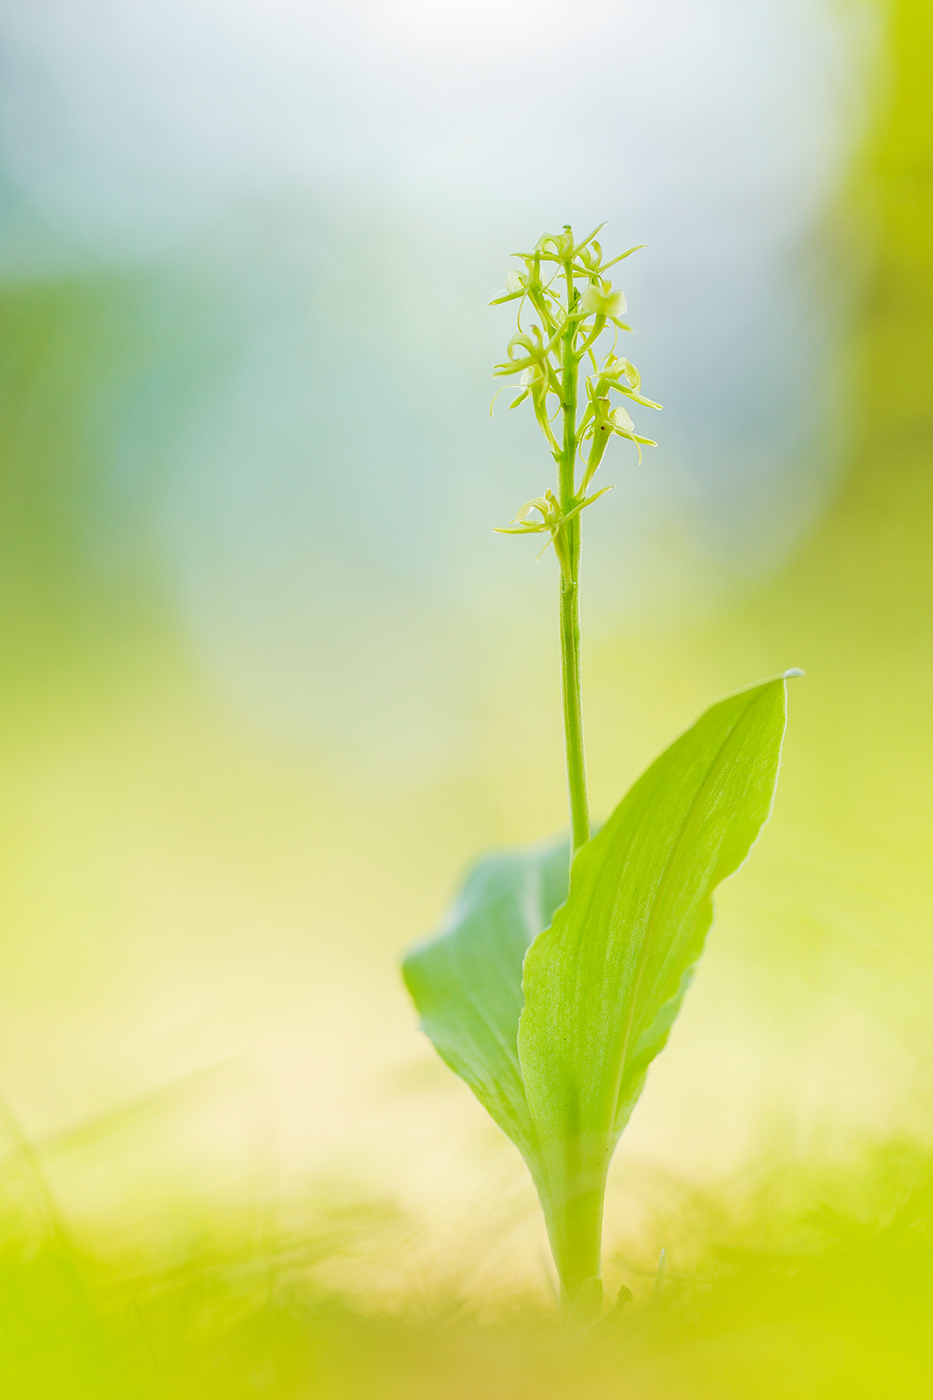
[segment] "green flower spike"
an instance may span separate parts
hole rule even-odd
[[[508,270],[505,293],[494,299],[492,305],[519,300],[518,327],[507,347],[507,359],[493,368],[495,377],[519,376],[519,391],[509,406],[514,409],[530,397],[536,418],[558,468],[558,490],[527,502],[508,527],[500,527],[499,533],[549,532],[561,567],[562,585],[576,595],[580,530],[576,523],[581,511],[605,492],[586,494],[613,434],[631,441],[637,448],[640,463],[642,445],[656,445],[652,439],[638,434],[626,408],[612,405],[611,396],[616,393],[653,410],[662,406],[640,394],[640,376],[629,360],[615,355],[617,332],[632,329],[621,320],[627,305],[624,293],[606,276],[606,269],[637,250],[633,248],[605,263],[596,237],[603,225],[578,244],[569,225],[560,235],[543,234],[531,253],[518,253],[524,270]],[[579,368],[586,357],[595,369],[585,380],[586,405],[577,419]],[[611,328],[614,342],[599,368],[596,353],[597,341]],[[562,442],[557,439],[552,423],[563,414]],[[528,518],[535,511],[542,516],[537,522]],[[583,463],[578,480],[577,459]]]

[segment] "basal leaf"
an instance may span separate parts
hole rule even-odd
[[[741,864],[771,810],[785,722],[785,681],[780,677],[728,698],[711,708],[646,770],[599,833],[574,858],[568,899],[526,955],[518,1046],[527,1102],[545,1166],[543,1203],[556,1261],[570,1299],[586,1277],[599,1274],[599,1234],[605,1177],[612,1151],[644,1083],[648,1066],[665,1044],[712,919],[711,894],[717,884]]]
[[[473,869],[450,916],[438,935],[413,949],[403,962],[404,980],[422,1018],[422,1027],[445,1062],[465,1081],[496,1122],[518,1146],[537,1177],[536,1135],[529,1115],[517,1054],[517,1030],[522,1007],[522,965],[528,946],[548,923],[567,893],[569,852],[567,840],[555,844],[487,856]]]

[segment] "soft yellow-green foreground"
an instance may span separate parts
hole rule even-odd
[[[157,553],[146,533],[148,464],[124,464],[127,507],[101,482],[101,424],[164,346],[145,272],[5,287],[0,303],[6,379],[0,495],[0,1088],[7,1103],[0,1215],[0,1394],[21,1397],[524,1397],[626,1396],[626,1400],[921,1395],[929,1385],[933,1175],[933,325],[933,108],[928,89],[933,20],[922,0],[891,0],[889,100],[843,199],[846,215],[872,227],[873,266],[849,332],[848,473],[829,512],[777,578],[734,583],[690,623],[658,616],[589,635],[584,662],[593,810],[603,814],[655,753],[719,694],[798,665],[776,813],[746,868],[726,888],[698,981],[626,1135],[610,1184],[606,1280],[636,1293],[618,1335],[557,1355],[536,1206],[517,1157],[416,1035],[395,965],[402,946],[434,924],[466,858],[484,846],[546,837],[564,823],[554,640],[513,619],[484,648],[484,682],[467,696],[469,743],[459,757],[411,774],[386,731],[383,763],[266,741],[216,695],[161,591]],[[222,364],[223,346],[190,338],[161,401],[150,405],[153,464],[193,377]],[[432,630],[439,670],[476,640],[469,608],[451,625],[429,600],[405,625]]]

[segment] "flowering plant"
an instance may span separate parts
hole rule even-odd
[[[660,406],[642,395],[636,367],[615,353],[626,302],[605,274],[634,248],[604,263],[597,230],[579,244],[568,226],[560,235],[543,235],[493,305],[519,300],[519,326],[495,375],[521,377],[513,408],[529,398],[557,468],[557,488],[527,502],[504,533],[547,533],[560,565],[560,623],[563,713],[571,832],[542,846],[488,855],[475,866],[440,933],[409,952],[402,969],[425,1030],[446,1063],[460,1075],[523,1155],[538,1191],[559,1280],[563,1327],[573,1334],[601,1322],[603,1289],[600,1268],[603,1205],[610,1159],[645,1083],[650,1064],[667,1042],[713,918],[713,889],[741,865],[771,811],[785,723],[786,673],[719,701],[653,762],[594,836],[590,831],[584,759],[580,671],[579,572],[581,513],[608,489],[587,494],[613,434],[645,446],[624,406],[611,404],[613,393],[655,410]],[[611,328],[614,341],[599,363],[596,342]],[[590,363],[582,405],[578,393],[580,366]],[[614,1310],[632,1296],[622,1288]],[[560,439],[551,425],[562,418]]]

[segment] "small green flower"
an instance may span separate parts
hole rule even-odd
[[[534,248],[537,254],[557,262],[562,262],[573,255],[574,251],[573,235],[570,226],[565,226],[563,231],[560,235],[543,234]]]
[[[640,386],[640,374],[628,359],[611,354],[606,357],[602,371],[597,375],[589,377],[590,382],[597,386],[596,393],[603,394],[611,387],[641,405],[659,410],[662,406],[638,393]]]
[[[544,497],[534,498],[523,505],[508,527],[495,527],[496,533],[526,534],[549,532],[551,538],[545,543],[545,549],[552,543],[565,577],[570,581],[571,558],[566,529],[567,523],[578,516],[581,511],[612,488],[606,487],[590,496],[575,502],[569,511],[563,512],[557,499],[551,490],[546,491]],[[532,512],[538,512],[541,517],[538,521],[531,519]]]
[[[583,318],[591,315],[608,319],[622,326],[621,318],[627,308],[627,302],[624,293],[620,290],[613,290],[611,282],[602,279],[590,283],[577,304],[574,315]]]

